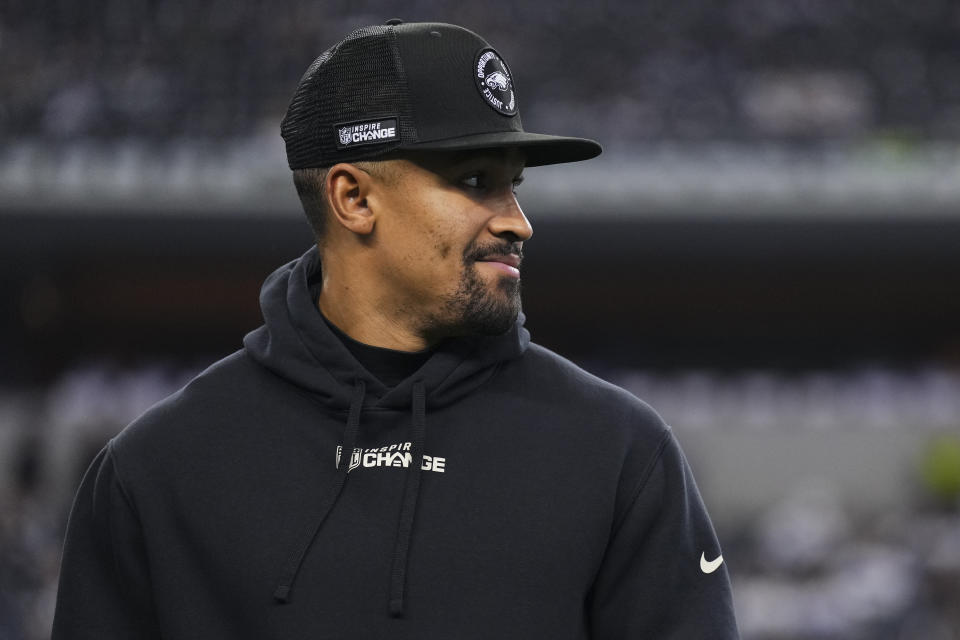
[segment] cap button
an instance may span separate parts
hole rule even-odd
[[[394,26],[403,24],[403,20],[398,18],[394,18],[387,20],[385,24],[389,26]]]

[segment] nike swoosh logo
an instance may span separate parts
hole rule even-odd
[[[705,574],[710,574],[717,570],[723,562],[723,557],[721,554],[715,559],[711,561],[707,561],[705,557],[705,553],[702,553],[700,561],[700,569]]]

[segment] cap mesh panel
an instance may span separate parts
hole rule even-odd
[[[286,143],[288,162],[291,169],[329,166],[338,162],[374,157],[416,139],[403,73],[393,30],[386,26],[373,26],[356,30],[313,62],[300,81],[281,126],[281,133]],[[389,118],[398,117],[399,136],[391,142],[338,149],[338,134],[336,125]]]

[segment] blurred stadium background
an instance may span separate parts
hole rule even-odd
[[[533,338],[620,383],[657,407],[680,435],[724,544],[744,639],[960,639],[960,6],[952,0],[674,0],[516,3],[493,0],[452,9],[437,0],[400,3],[239,0],[7,0],[0,5],[0,623],[0,640],[34,640],[48,636],[64,525],[74,488],[91,457],[114,432],[211,361],[237,348],[244,333],[258,325],[257,288],[271,269],[299,255],[310,243],[285,163],[278,123],[300,74],[316,55],[355,27],[395,18],[457,22],[486,35],[512,65],[526,129],[595,137],[607,150],[596,162],[528,171],[520,199],[537,232],[527,251],[525,306]]]

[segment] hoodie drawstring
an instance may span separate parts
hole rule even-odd
[[[308,551],[324,522],[332,510],[341,492],[346,481],[356,440],[365,393],[365,383],[361,380],[356,380],[354,392],[343,437],[343,442],[335,480],[320,504],[315,521],[305,530],[305,534],[286,561],[282,576],[274,593],[274,598],[283,603],[289,602],[291,590]]]
[[[420,491],[426,423],[425,416],[425,387],[422,381],[414,382],[412,393],[412,441],[411,462],[407,472],[402,505],[398,526],[391,573],[389,609],[391,615],[395,617],[402,616],[404,609],[404,596],[410,544],[414,519]]]
[[[400,617],[404,612],[406,577],[413,526],[420,491],[426,424],[425,386],[421,380],[413,384],[412,397],[412,434],[411,461],[407,471],[401,510],[398,524],[390,577],[389,612],[393,617]],[[288,558],[280,581],[273,594],[275,599],[283,604],[289,602],[291,590],[308,552],[341,493],[348,475],[350,459],[355,445],[365,394],[364,382],[357,380],[345,429],[336,479],[322,501],[315,520],[305,530],[305,534]]]

